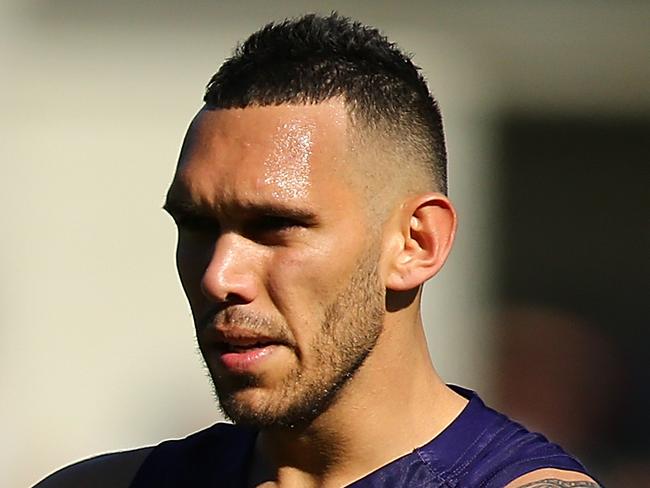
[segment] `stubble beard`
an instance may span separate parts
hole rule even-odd
[[[319,331],[312,343],[309,352],[315,357],[311,364],[317,366],[303,372],[297,367],[288,373],[272,397],[264,403],[252,406],[238,399],[237,390],[256,386],[256,378],[245,376],[238,378],[238,386],[226,389],[220,384],[217,377],[212,374],[214,388],[223,414],[235,423],[259,429],[272,428],[302,428],[310,424],[334,403],[338,395],[359,370],[376,345],[382,331],[385,312],[385,291],[379,279],[376,252],[363,258],[347,285],[325,309]]]

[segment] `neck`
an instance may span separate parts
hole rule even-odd
[[[256,445],[253,466],[254,486],[261,485],[263,481],[274,480],[268,486],[343,486],[406,454],[427,443],[452,422],[466,404],[466,400],[449,389],[441,380],[431,364],[420,320],[417,326],[396,323],[388,324],[375,348],[361,368],[342,390],[330,408],[306,427],[299,429],[270,429],[260,432]],[[404,330],[410,330],[411,336],[405,336]]]

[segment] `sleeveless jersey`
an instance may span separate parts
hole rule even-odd
[[[390,487],[431,488],[500,488],[522,475],[541,468],[555,468],[587,473],[584,467],[574,458],[540,434],[532,433],[519,424],[486,406],[474,392],[453,386],[454,390],[469,399],[468,404],[453,422],[430,442],[391,462],[349,485],[350,488]],[[237,488],[246,487],[247,471],[257,431],[224,423],[218,424],[180,440],[165,441],[154,448],[141,467],[130,488],[212,487]]]

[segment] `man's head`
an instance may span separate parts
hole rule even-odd
[[[361,166],[361,177],[369,181],[368,187],[400,183],[400,189],[446,191],[446,151],[440,112],[422,76],[409,58],[375,29],[334,14],[328,17],[310,15],[276,24],[270,24],[250,36],[222,66],[210,81],[204,99],[208,106],[216,108],[239,108],[285,104],[313,104],[336,98],[343,99],[350,120],[349,143]],[[371,205],[380,206],[375,198]]]
[[[188,131],[166,205],[180,228],[176,263],[194,315],[199,343],[224,411],[235,421],[263,427],[307,424],[324,412],[361,368],[380,340],[387,315],[413,304],[413,292],[442,265],[451,244],[455,222],[453,210],[441,192],[445,190],[445,151],[439,112],[415,66],[376,31],[334,15],[326,18],[311,16],[266,27],[249,38],[211,80],[205,98],[206,106],[197,114]]]

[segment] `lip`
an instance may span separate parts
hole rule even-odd
[[[210,344],[218,363],[226,372],[234,374],[252,374],[259,373],[262,366],[285,347],[292,347],[281,334],[270,334],[231,324],[220,324],[215,327],[206,328],[203,332],[203,341],[204,345]]]
[[[246,347],[238,347],[234,349],[228,347],[220,351],[219,358],[222,365],[230,372],[242,374],[247,373],[251,373],[270,357],[280,346],[276,344],[269,344],[260,346]]]

